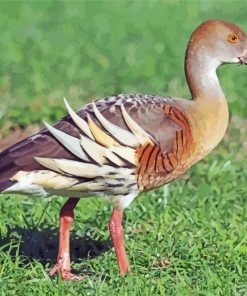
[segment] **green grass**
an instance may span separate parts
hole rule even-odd
[[[125,227],[126,245],[132,266],[132,272],[125,277],[119,277],[117,264],[107,229],[111,208],[105,201],[95,198],[81,200],[75,211],[75,220],[72,237],[72,250],[73,268],[79,273],[89,275],[84,281],[66,283],[56,278],[48,278],[47,273],[55,261],[57,240],[58,214],[64,199],[59,197],[48,200],[12,195],[1,196],[0,213],[0,295],[193,295],[247,295],[247,192],[246,121],[236,120],[236,116],[246,116],[247,67],[226,66],[220,69],[220,78],[229,102],[233,118],[230,129],[224,141],[211,155],[194,167],[181,179],[165,187],[139,196],[125,212]],[[185,2],[148,1],[122,2],[55,2],[51,1],[15,2],[0,2],[0,95],[0,130],[5,133],[15,126],[26,126],[33,123],[40,123],[42,118],[53,122],[63,115],[62,97],[66,96],[75,107],[81,107],[87,100],[114,93],[151,93],[189,97],[183,71],[183,58],[187,40],[192,30],[207,18],[221,18],[233,21],[247,28],[245,2],[231,1],[220,2],[210,1]]]
[[[180,180],[160,189],[139,196],[125,213],[125,229],[126,245],[132,266],[132,272],[124,278],[118,276],[118,269],[114,253],[111,247],[107,225],[109,220],[111,208],[106,202],[98,198],[82,199],[75,211],[75,219],[72,238],[72,249],[73,267],[77,273],[87,274],[88,278],[81,282],[66,283],[56,278],[49,279],[47,273],[56,259],[57,230],[59,209],[64,199],[58,197],[47,200],[9,195],[3,196],[0,208],[1,215],[0,220],[2,239],[0,243],[0,286],[2,295],[77,295],[148,295],[247,295],[247,244],[246,231],[247,227],[246,178],[246,155],[243,145],[233,143],[236,137],[246,138],[246,134],[240,135],[238,126],[230,132],[231,141],[220,145],[216,152],[193,168]],[[172,263],[166,267],[166,261]],[[241,155],[243,159],[237,160]]]

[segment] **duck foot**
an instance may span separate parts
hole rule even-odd
[[[54,265],[48,274],[50,275],[48,276],[54,276],[55,274],[59,274],[63,280],[68,281],[77,281],[84,280],[87,276],[73,274],[70,269],[64,269],[60,263],[56,263],[58,264]]]

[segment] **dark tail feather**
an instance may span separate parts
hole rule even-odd
[[[8,180],[4,181],[0,181],[0,194],[2,192],[14,184],[15,182]]]

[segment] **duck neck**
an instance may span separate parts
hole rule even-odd
[[[224,135],[228,124],[228,105],[220,85],[216,72],[216,69],[221,65],[213,58],[208,56],[207,52],[203,52],[203,47],[197,48],[195,50],[189,46],[186,54],[185,69],[187,81],[191,92],[194,108],[191,116],[194,122],[194,137],[197,141],[199,146],[198,150],[203,151],[202,156],[205,155],[217,145]],[[203,148],[201,147],[201,143],[203,143]]]
[[[193,101],[211,101],[211,103],[218,101],[226,101],[222,90],[216,73],[216,69],[220,66],[220,63],[215,59],[209,56],[203,47],[195,48],[189,44],[186,54],[185,63],[185,69],[186,77],[190,90],[192,97]]]

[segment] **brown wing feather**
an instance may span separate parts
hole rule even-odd
[[[55,140],[50,134],[47,130],[43,130],[35,135],[27,138],[20,142],[8,148],[0,154],[0,183],[9,179],[19,171],[23,170],[26,171],[31,171],[36,170],[42,168],[37,161],[35,161],[34,157],[54,157],[58,158],[63,157],[69,159],[76,159],[76,157],[68,151]],[[79,135],[78,129],[70,123],[64,120],[62,120],[56,124],[56,126],[63,126],[63,129],[69,131],[67,132],[73,135]]]
[[[131,96],[125,95],[120,95],[103,99],[96,102],[96,104],[103,116],[113,123],[124,129],[129,130],[121,114],[120,104],[123,104],[128,113],[144,130],[152,135],[159,144],[162,154],[171,150],[173,146],[173,141],[174,135],[180,128],[178,123],[164,115],[163,105],[174,102],[173,98],[135,95]],[[41,165],[33,157],[47,157],[54,158],[77,159],[74,155],[65,148],[45,129],[36,134],[16,144],[0,153],[0,183],[4,183],[19,171],[31,171],[40,169]],[[79,138],[80,131],[75,125],[69,115],[54,124],[54,127],[68,134]],[[92,104],[88,104],[76,113],[86,121],[88,112],[96,124],[100,126],[100,124],[97,120],[93,111]],[[166,139],[164,142],[164,134]]]

